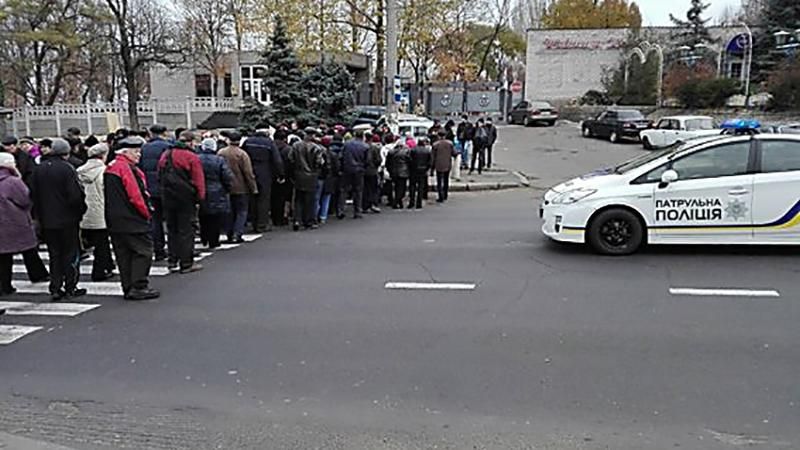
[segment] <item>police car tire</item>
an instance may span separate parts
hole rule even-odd
[[[644,227],[639,219],[633,212],[620,208],[615,208],[603,211],[593,218],[589,227],[588,232],[587,239],[591,247],[600,254],[618,256],[631,254],[637,251],[641,247],[644,242],[645,231]],[[605,240],[602,234],[603,226],[613,222],[620,222],[626,224],[629,234],[627,241],[620,245],[613,245]]]

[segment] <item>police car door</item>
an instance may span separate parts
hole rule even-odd
[[[784,139],[759,139],[757,145],[760,150],[760,171],[755,175],[753,207],[756,241],[768,243],[785,243],[796,244],[800,243],[800,140]]]
[[[659,184],[654,193],[654,227],[656,241],[678,243],[742,243],[751,242],[753,238],[752,220],[753,188],[754,176],[752,172],[754,160],[749,136],[711,145],[688,155],[674,159],[666,167],[678,172],[678,180],[667,185]]]

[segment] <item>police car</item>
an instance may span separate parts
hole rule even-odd
[[[599,254],[622,255],[633,253],[644,244],[800,244],[800,136],[770,134],[701,137],[633,159],[618,166],[593,172],[556,186],[546,192],[540,211],[543,233],[555,241],[590,244]]]

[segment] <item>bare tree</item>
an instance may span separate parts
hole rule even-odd
[[[226,55],[230,50],[238,46],[236,34],[236,21],[231,9],[229,0],[182,0],[185,29],[189,33],[190,49],[192,60],[197,62],[199,66],[209,72],[212,78],[212,96],[218,97],[220,81],[228,70]]]
[[[184,64],[187,54],[186,44],[179,41],[179,30],[177,24],[164,19],[164,11],[159,9],[158,5],[150,0],[105,0],[113,19],[114,27],[112,39],[115,43],[127,95],[128,107],[131,128],[139,128],[137,105],[144,89],[143,75],[152,64],[161,64],[171,68]]]

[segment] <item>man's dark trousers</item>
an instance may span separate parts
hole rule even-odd
[[[486,157],[487,161],[486,168],[491,168],[493,163],[492,156],[493,149],[493,145],[488,145],[486,148]]]
[[[424,196],[424,192],[427,191],[427,173],[425,174],[413,174],[409,180],[409,187],[410,197],[408,207],[410,209],[414,207],[418,208],[422,208],[422,201]]]
[[[346,185],[345,192],[351,192],[352,196],[354,212],[354,216],[360,215],[362,211],[364,188],[364,172],[357,172],[355,173],[346,173],[345,176]],[[338,213],[343,215],[344,209],[344,200],[346,196],[346,195],[340,197],[341,209]]]
[[[305,227],[309,227],[314,224],[315,220],[316,208],[314,203],[315,199],[315,191],[307,191],[295,190],[294,220],[295,224],[301,224]]]
[[[193,265],[193,253],[194,235],[192,223],[195,216],[195,207],[193,203],[187,202],[183,204],[171,204],[164,202],[164,213],[166,218],[168,234],[168,241],[170,264],[179,263],[181,269],[187,269]]]
[[[111,233],[111,238],[117,263],[119,270],[123,291],[126,295],[133,289],[141,290],[149,288],[148,278],[153,258],[152,241],[150,234],[146,233]]]
[[[393,208],[403,208],[403,201],[405,196],[408,183],[408,178],[395,177],[393,180],[394,189]]]
[[[58,292],[63,288],[67,293],[74,291],[77,286],[79,274],[79,262],[80,248],[79,227],[77,223],[75,225],[57,229],[45,229],[42,231],[44,239],[48,247],[50,272],[50,292],[54,294]]]
[[[248,212],[249,194],[230,194],[231,210],[228,216],[226,227],[226,233],[229,238],[237,238],[242,236],[244,232]]]
[[[444,202],[448,199],[449,185],[449,179],[450,171],[440,172],[436,171],[436,178],[438,198],[437,200],[440,202]]]
[[[94,259],[91,277],[93,281],[103,280],[114,268],[114,264],[111,253],[108,230],[104,229],[85,229],[80,231],[84,238],[94,250]]]
[[[48,272],[38,252],[38,247],[35,247],[26,251],[22,252],[23,261],[30,281],[33,282],[39,282],[47,278]]]
[[[271,218],[270,216],[271,206],[271,197],[272,181],[259,186],[259,193],[251,196],[250,213],[250,219],[254,232],[262,232],[267,230],[269,226]]]
[[[166,247],[164,228],[164,215],[162,202],[160,197],[151,197],[152,213],[152,221],[151,225],[152,229],[152,238],[155,256],[160,258],[166,256],[165,245]]]
[[[379,202],[379,181],[377,175],[365,175],[364,178],[363,210],[378,206]]]
[[[475,142],[473,146],[473,151],[471,159],[470,172],[475,171],[476,162],[476,158],[478,161],[478,171],[480,174],[483,170],[485,163],[485,145]]]

